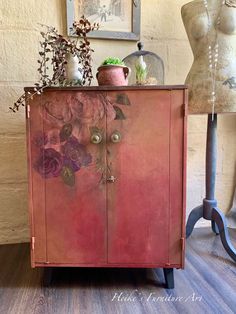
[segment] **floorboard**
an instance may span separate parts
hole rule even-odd
[[[117,269],[65,268],[55,269],[51,286],[47,288],[41,286],[42,269],[30,269],[29,244],[0,245],[0,314],[32,314],[36,313],[47,314],[53,313],[58,314],[96,314],[104,313],[113,314],[146,314],[159,313],[163,314],[180,313],[236,313],[236,264],[227,256],[220,242],[220,238],[214,235],[208,227],[195,230],[187,241],[186,264],[186,270],[175,270],[175,290],[167,290],[163,287],[164,277],[161,269],[152,270],[138,269]],[[230,230],[233,243],[236,247],[236,230]]]

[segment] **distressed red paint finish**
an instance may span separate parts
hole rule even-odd
[[[185,206],[186,118],[182,105],[187,101],[185,86],[172,87],[131,88],[133,87],[49,89],[29,102],[30,114],[27,123],[31,234],[34,239],[34,246],[32,252],[32,266],[83,266],[106,267],[170,267],[181,268],[184,264],[184,250],[181,246],[184,236]],[[91,144],[90,137],[95,132],[100,132],[103,140],[98,144]],[[117,143],[112,142],[112,134],[117,132],[121,135],[121,141]]]

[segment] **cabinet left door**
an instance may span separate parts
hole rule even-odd
[[[32,252],[32,265],[50,264],[59,265],[89,265],[104,264],[107,260],[107,222],[106,199],[106,185],[104,181],[104,175],[106,167],[106,152],[105,148],[106,142],[106,112],[101,96],[93,91],[86,92],[68,91],[49,91],[44,91],[43,95],[34,97],[28,104],[30,112],[27,124],[30,204],[32,237],[34,238],[34,246]],[[93,144],[90,140],[92,135],[98,133],[103,137],[99,144]]]

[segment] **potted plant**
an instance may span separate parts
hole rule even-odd
[[[118,58],[114,57],[108,57],[110,58],[106,58],[102,64],[98,69],[97,75],[98,84],[100,85],[121,86],[127,86],[128,84],[128,77],[130,73],[130,68],[127,67],[123,61]]]

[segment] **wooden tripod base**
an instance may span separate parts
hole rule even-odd
[[[216,176],[217,154],[217,114],[212,115],[208,115],[207,143],[206,150],[206,197],[203,201],[203,205],[201,205],[192,210],[187,221],[186,232],[187,239],[191,234],[197,221],[201,218],[211,221],[212,225],[212,229],[215,234],[220,235],[222,243],[226,251],[232,259],[236,262],[236,250],[232,244],[229,234],[225,217],[221,210],[217,206],[217,201],[215,198],[215,184]]]

